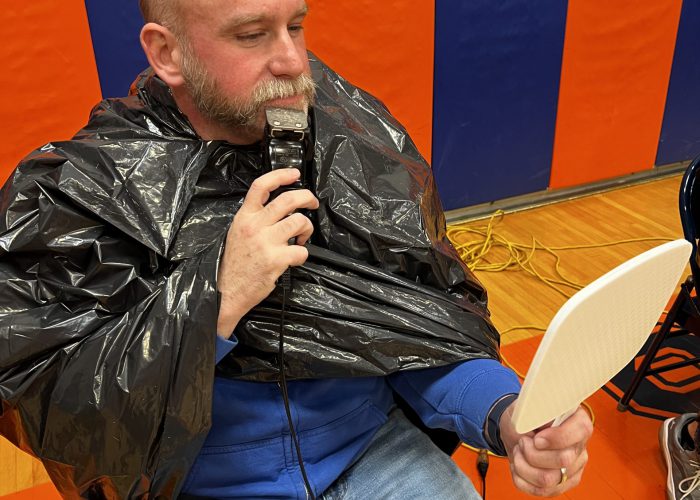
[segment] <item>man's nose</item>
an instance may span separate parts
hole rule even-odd
[[[291,37],[287,30],[277,38],[273,56],[270,62],[270,70],[273,75],[277,77],[284,77],[295,78],[304,72],[306,66],[305,64],[306,52],[303,48],[304,44]]]

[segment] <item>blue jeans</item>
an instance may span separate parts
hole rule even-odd
[[[388,420],[379,430],[367,449],[351,467],[321,495],[321,500],[390,500],[394,499],[463,500],[476,500],[481,498],[474,488],[471,482],[449,457],[435,446],[425,434],[408,421],[401,410],[396,409],[391,412]]]

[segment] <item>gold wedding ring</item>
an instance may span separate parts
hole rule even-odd
[[[561,478],[558,484],[558,486],[561,486],[562,485],[568,480],[567,471],[566,467],[562,467],[561,469],[560,467],[561,477]]]

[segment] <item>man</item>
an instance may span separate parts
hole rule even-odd
[[[672,500],[681,500],[686,499],[695,500],[700,499],[700,414],[688,413],[665,420],[659,432],[660,447],[667,467],[667,499]]]
[[[369,113],[385,128],[393,126],[381,105],[363,94],[352,105],[343,83],[335,81],[316,108],[318,181],[314,192],[304,189],[285,192],[270,202],[270,193],[297,180],[296,168],[261,173],[258,157],[267,107],[308,110],[314,95],[303,32],[304,0],[143,0],[141,4],[146,20],[140,39],[154,74],[142,74],[131,100],[104,102],[72,143],[39,151],[19,168],[7,190],[7,234],[19,235],[12,250],[19,255],[8,276],[29,278],[51,267],[51,278],[39,279],[33,296],[20,283],[7,293],[51,307],[51,333],[75,330],[95,332],[51,354],[51,346],[24,346],[36,327],[20,330],[14,342],[37,355],[40,376],[11,377],[27,360],[14,352],[5,360],[7,387],[0,386],[8,422],[1,431],[42,457],[52,477],[66,495],[171,496],[181,492],[199,498],[478,498],[476,491],[450,460],[396,408],[397,395],[408,403],[426,425],[458,433],[462,440],[509,455],[515,485],[528,493],[551,497],[579,483],[587,458],[585,447],[592,430],[587,414],[581,409],[559,427],[519,436],[509,420],[519,384],[494,358],[481,288],[461,267],[426,216],[410,225],[412,210],[397,213],[416,189],[416,179],[432,182],[419,160],[389,152],[375,165],[367,158],[381,150],[357,118]],[[279,382],[270,346],[279,314],[276,281],[291,266],[296,289],[290,297],[293,335],[281,361],[293,380]],[[424,225],[429,227],[408,245],[386,244],[389,251],[363,243]],[[29,257],[38,234],[56,257],[35,267]],[[23,408],[48,391],[51,403],[38,422]],[[43,221],[68,213],[70,229],[57,238]],[[452,317],[458,326],[475,332],[466,345],[459,336],[445,349]],[[215,314],[217,376],[211,388],[214,361],[208,347]],[[118,279],[94,285],[100,273],[124,268]],[[15,306],[13,326],[36,317]],[[224,239],[220,238],[225,212],[236,213]],[[435,203],[430,190],[423,185],[421,209]],[[380,232],[358,237],[363,225],[380,224]],[[424,319],[430,322],[417,346],[413,336]],[[61,257],[62,245],[90,253]],[[383,325],[398,332],[390,341],[382,341]],[[220,294],[218,309],[212,308],[212,282]],[[377,184],[392,194],[390,201],[379,199]],[[374,167],[378,178],[360,186]],[[64,196],[74,196],[77,205],[63,206]],[[317,227],[303,214],[301,210],[313,211]],[[312,236],[322,240],[318,247],[305,245]],[[349,349],[344,343],[355,336],[360,339]],[[342,164],[362,173],[342,172]],[[453,293],[437,295],[429,286]],[[87,406],[71,390],[90,399]],[[386,201],[388,210],[372,212]],[[45,422],[63,422],[63,430]],[[67,434],[77,445],[63,444]],[[382,279],[365,280],[366,272]],[[12,216],[23,207],[27,215]]]

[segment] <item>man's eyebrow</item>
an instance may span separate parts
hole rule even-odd
[[[300,9],[299,10],[294,17],[296,18],[297,17],[306,16],[308,13],[308,7],[305,3],[304,6]]]
[[[235,17],[230,20],[224,24],[222,31],[227,32],[248,24],[251,24],[263,21],[266,17],[264,15],[256,14],[251,14],[249,15],[244,15]]]
[[[222,32],[229,32],[246,25],[264,21],[267,17],[263,14],[249,14],[235,17],[227,22],[222,29]],[[293,18],[296,18],[306,16],[308,12],[308,6],[305,5],[294,14]]]

